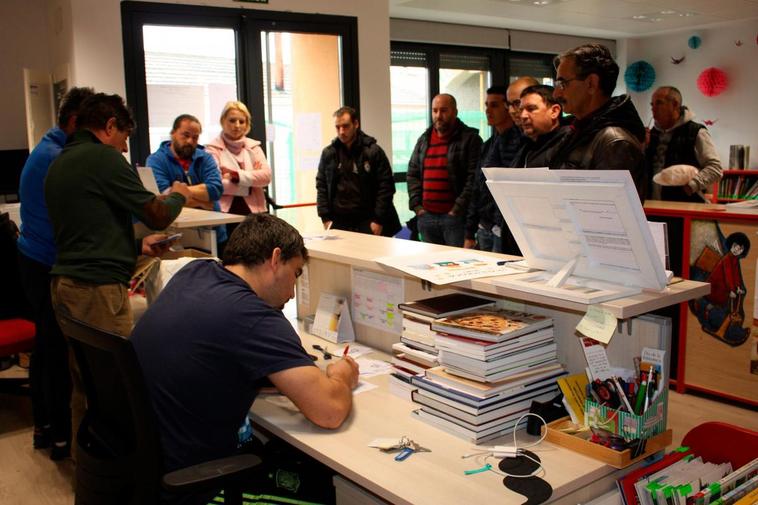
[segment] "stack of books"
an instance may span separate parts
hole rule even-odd
[[[392,361],[393,369],[390,379],[390,391],[399,396],[409,398],[412,390],[411,377],[424,374],[427,369],[438,365],[438,351],[435,346],[435,333],[431,328],[431,324],[435,319],[455,315],[472,309],[493,306],[494,302],[488,299],[461,293],[455,293],[406,303],[398,305],[403,314],[403,329],[400,342],[393,345],[393,351],[394,355]]]
[[[521,416],[529,411],[532,401],[547,401],[555,397],[559,391],[556,380],[567,373],[557,359],[551,318],[519,312],[490,308],[470,311],[457,315],[440,318],[433,321],[431,327],[436,331],[435,342],[441,367],[427,369],[423,376],[413,376],[410,382],[419,389],[412,393],[412,399],[422,407],[413,414],[418,418],[475,443],[486,441],[510,433]]]

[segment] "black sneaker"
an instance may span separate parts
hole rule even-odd
[[[54,461],[60,461],[70,457],[71,453],[71,446],[70,442],[66,442],[62,445],[58,445],[58,443],[52,444],[50,459]]]

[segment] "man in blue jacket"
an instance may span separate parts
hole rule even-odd
[[[51,460],[61,460],[69,455],[72,435],[71,398],[71,381],[69,369],[67,344],[57,323],[51,302],[50,283],[50,271],[56,259],[56,249],[52,227],[44,197],[44,182],[50,165],[60,154],[68,138],[76,129],[76,118],[83,100],[95,94],[92,88],[75,88],[69,90],[61,101],[58,116],[58,125],[48,130],[39,143],[32,151],[23,168],[20,179],[19,194],[21,202],[21,233],[17,243],[19,251],[19,272],[27,299],[31,305],[36,328],[35,347],[30,366],[30,378],[34,424],[34,448],[39,449],[51,447]]]
[[[162,142],[158,150],[147,158],[146,165],[152,169],[159,189],[163,193],[176,181],[187,183],[192,196],[184,206],[220,211],[219,200],[223,192],[223,186],[219,169],[213,157],[198,143],[202,128],[198,118],[189,114],[182,114],[175,119],[171,132],[171,140]],[[218,243],[223,244],[227,239],[226,226],[218,226],[216,230]]]

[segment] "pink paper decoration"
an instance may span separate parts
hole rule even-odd
[[[728,78],[726,73],[722,70],[714,67],[710,67],[701,72],[697,79],[697,86],[703,95],[710,97],[716,96],[720,94],[728,88]]]

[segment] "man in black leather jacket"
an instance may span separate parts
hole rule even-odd
[[[620,70],[606,47],[598,44],[585,44],[557,56],[554,62],[557,70],[554,96],[563,106],[563,110],[576,116],[571,131],[553,157],[550,164],[551,169],[629,170],[641,200],[644,199],[646,187],[644,148],[645,128],[630,98],[626,95],[611,98]]]
[[[393,204],[395,185],[392,171],[388,158],[375,139],[361,131],[357,112],[352,107],[341,107],[334,114],[337,137],[322,152],[316,177],[317,197],[317,211],[325,227],[393,237],[401,228],[398,216]]]

